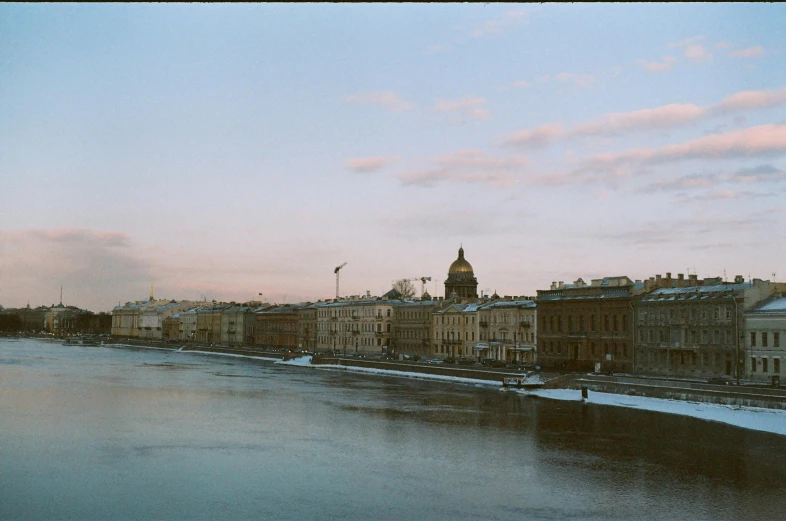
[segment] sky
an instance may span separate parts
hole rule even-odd
[[[483,293],[533,295],[553,282],[625,275],[635,280],[666,273],[784,280],[786,206],[786,4],[709,4],[232,4],[68,4],[0,4],[0,306],[50,305],[62,302],[98,312],[129,301],[146,300],[152,283],[156,299],[291,302],[335,298],[335,267],[340,265],[340,295],[385,294],[395,279],[432,277],[425,289],[442,297],[448,269],[462,245]]]

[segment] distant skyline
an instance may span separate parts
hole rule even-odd
[[[786,223],[786,4],[175,4],[0,4],[0,306],[15,307],[58,304],[62,284],[65,304],[98,311],[148,297],[151,282],[158,298],[198,300],[291,302],[335,297],[335,266],[348,262],[341,272],[341,295],[386,293],[395,279],[433,277],[426,289],[441,296],[448,268],[462,243],[483,292],[530,296],[554,282],[624,275],[638,280],[662,273],[786,279],[783,231]]]

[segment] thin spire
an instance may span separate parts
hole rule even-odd
[[[64,305],[63,304],[63,287],[61,284],[60,299],[60,306]]]
[[[154,289],[153,284],[151,281],[150,290],[150,295],[149,300],[152,302],[154,299]]]

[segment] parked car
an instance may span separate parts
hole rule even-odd
[[[457,363],[461,365],[472,365],[476,363],[477,362],[473,359],[464,357],[462,357],[458,359]]]
[[[707,382],[708,384],[719,385],[731,385],[734,383],[733,382],[730,378],[726,377],[710,377]]]
[[[456,359],[451,357],[449,357],[444,359],[444,363],[449,364],[454,364],[456,363]]]

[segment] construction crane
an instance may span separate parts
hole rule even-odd
[[[334,269],[334,272],[336,276],[336,299],[339,299],[339,272],[343,267],[347,265],[347,262],[344,262],[344,263],[338,266]]]
[[[425,285],[427,281],[431,281],[432,280],[431,277],[421,277],[420,279],[422,284],[421,287],[421,298],[425,292]]]

